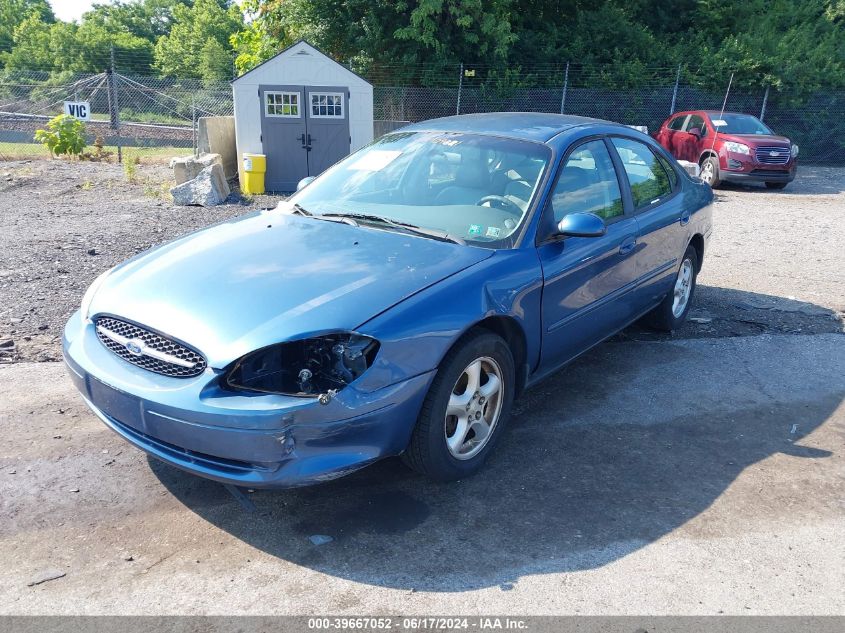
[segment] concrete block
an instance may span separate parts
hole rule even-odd
[[[199,152],[219,154],[226,178],[231,179],[237,177],[238,165],[234,116],[221,116],[219,117],[201,117],[198,121],[198,134],[197,139]]]
[[[175,205],[184,206],[190,205],[207,206],[212,206],[223,203],[231,192],[220,162],[214,162],[201,170],[196,177],[183,183],[177,185],[170,190]]]
[[[698,177],[700,173],[700,169],[698,164],[696,163],[683,160],[677,160],[678,164],[691,176]]]

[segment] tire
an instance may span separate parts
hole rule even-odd
[[[765,182],[765,186],[769,189],[780,190],[784,189],[788,183],[782,182]]]
[[[701,179],[713,188],[717,188],[720,184],[719,166],[719,162],[717,158],[709,155],[701,164],[701,171],[700,175]]]
[[[667,332],[671,332],[679,328],[687,318],[695,292],[697,280],[697,274],[699,267],[697,252],[691,244],[686,250],[673,283],[672,289],[663,300],[648,316],[648,322],[655,329]],[[676,303],[676,297],[680,302],[679,291],[679,285],[684,277],[687,270],[689,276],[686,285],[686,299],[682,306]]]
[[[472,331],[454,346],[443,359],[424,402],[409,445],[401,457],[408,466],[434,480],[451,481],[472,475],[482,467],[508,420],[515,390],[515,374],[513,357],[507,344],[499,336],[479,328]],[[478,362],[478,388],[473,390],[469,384]],[[498,392],[492,392],[492,376],[500,378]],[[453,408],[461,412],[460,416],[447,414],[450,400]],[[485,425],[488,430],[483,439],[477,439]],[[483,399],[484,392],[486,386],[489,398]]]

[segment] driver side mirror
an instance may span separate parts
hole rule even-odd
[[[603,220],[598,216],[592,213],[580,213],[571,213],[563,217],[558,224],[556,233],[560,235],[576,237],[598,237],[603,236],[606,232],[606,226]]]
[[[305,187],[312,182],[315,178],[314,176],[309,176],[300,180],[297,184],[296,191],[299,191]]]

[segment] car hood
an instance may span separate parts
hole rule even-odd
[[[401,233],[326,221],[269,211],[222,223],[146,252],[115,268],[103,281],[92,300],[89,314],[109,314],[128,319],[191,345],[203,353],[212,367],[220,368],[248,352],[276,342],[331,330],[351,330],[407,297],[492,255],[491,250],[432,240]]]
[[[719,138],[724,141],[728,141],[732,140],[743,143],[752,147],[776,145],[790,145],[790,141],[788,137],[773,135],[737,134],[728,134],[720,133]]]

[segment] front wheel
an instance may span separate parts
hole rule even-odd
[[[671,291],[664,299],[649,315],[650,324],[656,329],[663,331],[670,332],[680,327],[685,320],[690,309],[697,282],[698,260],[697,252],[694,247],[689,245],[683,257]]]
[[[720,185],[719,164],[718,159],[712,156],[709,156],[702,162],[701,167],[700,178],[712,188],[716,188]]]
[[[513,358],[505,341],[495,334],[482,330],[478,330],[471,333],[454,347],[443,360],[422,406],[421,412],[408,447],[403,456],[405,463],[415,470],[433,479],[444,481],[459,479],[473,474],[481,468],[508,419],[515,389],[515,374]]]

